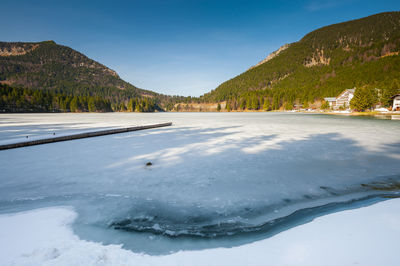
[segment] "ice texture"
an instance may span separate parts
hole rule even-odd
[[[118,266],[122,265],[149,266],[167,266],[171,265],[198,266],[208,265],[212,266],[227,265],[233,266],[254,265],[270,265],[321,266],[353,265],[374,266],[378,265],[393,266],[398,266],[398,240],[400,236],[400,199],[392,199],[367,207],[330,214],[316,219],[310,223],[293,228],[267,239],[233,248],[217,248],[198,251],[181,251],[173,254],[162,256],[152,256],[130,252],[124,249],[119,245],[105,245],[79,239],[71,230],[70,225],[77,215],[71,208],[52,207],[14,214],[0,215],[0,256],[2,265],[38,265],[42,266],[51,265],[91,265]]]
[[[272,232],[288,226],[289,222],[320,211],[319,207],[352,201],[381,194],[397,193],[400,180],[400,123],[396,121],[354,117],[276,113],[157,113],[153,114],[87,114],[1,115],[0,139],[10,139],[10,132],[45,134],[56,120],[60,134],[73,130],[85,130],[110,126],[130,126],[173,121],[173,127],[163,128],[0,151],[0,211],[4,213],[58,205],[72,206],[78,214],[73,230],[82,238],[110,244],[123,244],[126,249],[153,254],[163,254],[180,250],[240,245],[270,236]],[[43,132],[43,122],[49,124]]]

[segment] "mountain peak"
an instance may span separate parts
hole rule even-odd
[[[250,69],[254,68],[258,66],[267,62],[272,59],[278,55],[283,51],[287,49],[290,45],[291,44],[285,44],[282,46],[277,50],[271,53],[264,59],[255,65],[249,68]]]

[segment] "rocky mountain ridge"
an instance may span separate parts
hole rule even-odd
[[[250,69],[254,68],[258,66],[267,62],[272,59],[278,55],[283,51],[287,49],[290,45],[291,44],[285,44],[282,46],[277,50],[271,53],[264,59],[255,65],[249,68]]]

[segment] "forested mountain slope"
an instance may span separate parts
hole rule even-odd
[[[92,90],[111,89],[127,90],[129,94],[138,96],[143,95],[155,95],[155,93],[139,89],[119,78],[116,72],[72,49],[68,47],[56,44],[54,41],[46,41],[37,43],[18,43],[0,42],[0,81],[9,85],[20,86],[27,88],[31,88],[50,89],[66,91],[81,92],[86,89]]]
[[[268,60],[264,60],[254,67],[230,80],[223,83],[214,90],[202,96],[202,100],[208,102],[227,101],[231,109],[259,109],[263,106],[268,109],[292,108],[294,104],[301,104],[305,106],[328,96],[335,96],[345,89],[360,87],[377,88],[382,91],[397,85],[400,80],[400,12],[387,12],[347,22],[327,26],[309,33],[299,41],[286,46],[279,53]]]
[[[56,44],[53,40],[35,43],[13,42],[0,42],[0,92],[2,93],[0,101],[0,111],[12,112],[25,111],[121,111],[125,110],[150,112],[157,110],[161,111],[165,107],[171,106],[182,97],[172,97],[137,88],[121,79],[116,72],[78,52],[68,47]]]

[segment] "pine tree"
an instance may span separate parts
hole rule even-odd
[[[391,85],[391,86],[388,87],[383,89],[381,94],[380,101],[382,105],[382,106],[387,107],[391,106],[393,103],[392,97],[397,94],[400,93],[400,87],[397,80],[394,80]]]
[[[245,110],[246,106],[246,100],[243,98],[241,98],[240,101],[240,108],[241,110]]]
[[[272,102],[273,102],[272,109],[274,110],[278,110],[280,106],[279,104],[280,98],[279,96],[274,94]]]
[[[322,110],[325,110],[330,109],[330,106],[328,102],[327,101],[323,101],[321,107]]]
[[[119,107],[119,111],[122,111],[123,112],[127,110],[125,104],[124,103],[120,103]]]
[[[253,96],[252,98],[251,105],[251,109],[256,110],[260,109],[259,108],[259,100],[257,96]]]
[[[294,108],[293,103],[290,101],[286,103],[285,106],[285,110],[293,110]]]
[[[76,96],[74,97],[73,98],[70,103],[70,111],[73,112],[77,112],[79,111],[78,106],[78,100]]]
[[[359,88],[355,90],[354,96],[351,101],[350,103],[350,107],[355,110],[358,111],[364,111],[368,109],[371,109],[376,102],[376,97],[375,90],[373,90],[369,88],[363,87],[365,88]]]
[[[263,110],[268,111],[269,111],[270,107],[270,104],[268,99],[265,99],[264,102],[263,106]]]
[[[96,106],[95,101],[93,97],[89,97],[88,104],[88,110],[89,112],[93,112],[97,111],[96,108]]]
[[[127,107],[129,112],[134,112],[135,110],[135,103],[133,98],[131,98],[128,103],[128,106]]]

